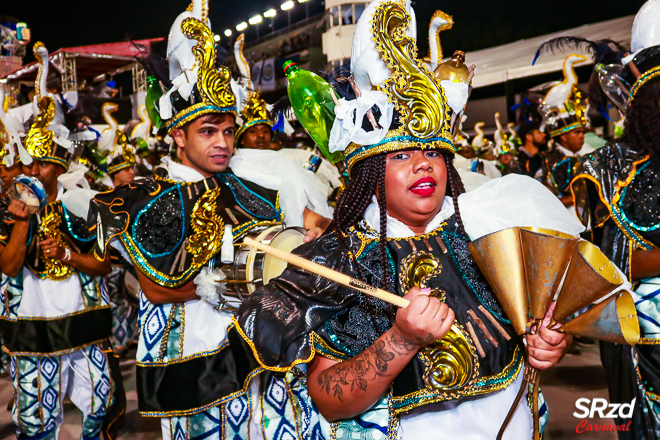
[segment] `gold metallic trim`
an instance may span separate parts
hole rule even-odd
[[[596,185],[599,198],[601,201],[607,208],[609,212],[609,215],[596,225],[592,227],[602,227],[605,223],[612,215],[612,208],[609,202],[605,199],[600,182],[592,176],[588,174],[580,174],[573,178],[570,184],[571,194],[574,201],[577,200],[573,187],[575,182],[580,179],[586,179],[592,181]],[[593,222],[594,219],[591,219],[591,212],[590,214],[590,218]]]
[[[47,128],[53,120],[55,116],[55,104],[53,98],[49,96],[45,96],[39,100],[37,105],[39,112],[36,117],[25,138],[25,147],[29,155],[38,161],[52,154],[52,150],[55,148],[54,137],[54,133]],[[37,89],[40,87],[37,84]]]
[[[437,392],[432,389],[426,388],[404,396],[393,398],[392,402],[404,402],[410,399],[416,399],[416,401],[392,410],[398,415],[427,404],[435,403],[472,396],[481,395],[503,389],[509,386],[515,379],[520,372],[524,363],[520,352],[520,348],[516,347],[512,361],[499,373],[493,376],[478,378],[481,381],[501,381],[494,384],[480,387],[475,386],[452,393],[447,393]]]
[[[207,410],[208,409],[219,406],[226,402],[244,394],[249,391],[251,380],[264,370],[261,368],[257,368],[248,374],[244,382],[242,389],[205,405],[194,409],[173,411],[157,411],[153,412],[139,411],[140,415],[144,417],[177,417],[190,416]]]
[[[320,337],[317,333],[312,331],[311,334],[311,338],[313,343],[317,343],[323,347],[324,352],[318,351],[316,355],[327,358],[336,362],[344,362],[348,356],[334,349],[328,345],[324,339]]]
[[[45,211],[46,213],[42,218],[41,227],[39,233],[40,239],[43,241],[49,238],[53,239],[60,248],[69,249],[69,245],[65,241],[60,226],[62,222],[62,217],[57,209],[60,202],[56,202],[48,206]],[[75,272],[74,268],[66,264],[62,261],[51,258],[40,248],[38,251],[43,259],[46,270],[44,272],[47,278],[54,281],[61,281],[70,277]]]
[[[219,114],[228,113],[236,117],[237,113],[235,107],[227,108],[219,108],[202,102],[193,105],[178,113],[174,117],[167,121],[168,131],[171,135],[172,130],[179,128],[200,117],[209,114]]]
[[[450,396],[454,394],[462,395],[463,390],[473,388],[479,379],[479,362],[474,342],[462,325],[455,323],[443,338],[420,350],[419,355],[425,366],[423,378],[428,390]]]
[[[582,122],[576,122],[571,124],[570,124],[561,128],[554,130],[550,132],[550,138],[554,138],[561,135],[562,134],[570,132],[577,129],[584,128],[585,128],[586,125]]]
[[[656,394],[649,391],[645,391],[645,395],[652,401],[660,403],[660,396]]]
[[[290,366],[286,367],[273,367],[265,365],[261,359],[257,350],[252,341],[246,336],[235,317],[231,317],[237,331],[240,335],[251,348],[254,356],[257,361],[261,366],[263,368],[270,371],[281,372],[288,372],[292,370],[296,365],[309,363],[315,356],[316,352],[312,338],[310,336],[308,342],[311,349],[311,355],[306,359],[298,359],[293,362]]]
[[[162,361],[144,362],[140,361],[136,362],[136,365],[142,367],[164,367],[175,364],[183,363],[198,358],[211,356],[219,353],[225,349],[229,345],[229,341],[225,341],[216,349],[208,351],[197,353],[187,356],[174,358],[166,361]],[[228,331],[230,330],[232,326],[228,327]]]
[[[641,337],[638,342],[637,344],[646,345],[660,345],[660,339],[656,339]]]
[[[448,114],[449,110],[444,92],[439,83],[417,58],[417,48],[414,40],[407,36],[406,31],[411,21],[411,17],[406,11],[404,5],[394,2],[385,2],[377,6],[372,23],[372,35],[377,49],[386,65],[392,72],[392,76],[377,87],[388,96],[390,102],[394,103],[400,114],[400,120],[407,133],[422,139],[440,137],[451,139]]]
[[[651,80],[659,76],[660,76],[660,66],[656,66],[643,74],[635,83],[631,89],[630,95],[628,103],[630,105],[643,85],[644,85]]]
[[[9,322],[28,321],[52,321],[67,318],[72,316],[76,316],[87,312],[110,308],[110,305],[100,306],[90,307],[85,309],[70,313],[53,317],[27,316],[19,316],[15,318],[11,318],[3,316],[0,316],[0,320]]]
[[[191,265],[195,270],[200,268],[219,252],[222,245],[224,230],[224,223],[221,217],[217,213],[217,201],[220,196],[221,190],[220,186],[205,192],[196,202],[190,217],[191,226],[194,232],[189,239],[187,250],[192,256],[192,260]]]
[[[42,357],[48,357],[59,356],[72,353],[79,350],[95,345],[100,344],[105,341],[109,341],[109,337],[108,337],[72,348],[55,352],[50,353],[28,352],[12,352],[8,350],[5,346],[2,346],[2,350],[8,354],[12,356],[19,356]]]

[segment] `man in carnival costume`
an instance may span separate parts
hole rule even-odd
[[[303,148],[287,148],[274,151],[270,148],[274,126],[289,126],[283,115],[280,115],[278,124],[274,124],[273,118],[268,108],[268,104],[259,95],[258,91],[253,90],[249,65],[243,53],[244,34],[240,34],[235,44],[234,52],[235,59],[241,76],[240,81],[242,86],[238,91],[237,96],[241,102],[238,108],[240,115],[240,125],[236,133],[236,145],[241,148],[237,151],[239,163],[248,163],[254,167],[259,167],[259,172],[271,174],[275,169],[277,173],[304,174],[319,192],[325,196],[330,196],[334,189],[341,186],[338,169],[325,159],[315,153]]]
[[[573,206],[573,202],[569,187],[580,157],[584,154],[584,129],[589,124],[587,103],[577,85],[578,79],[573,67],[577,63],[585,61],[585,57],[578,55],[569,55],[564,62],[564,81],[549,90],[538,108],[543,118],[546,132],[553,143],[550,149],[543,154],[540,179],[545,184],[557,195],[565,206],[569,208]]]
[[[593,241],[632,280],[638,283],[634,295],[643,337],[634,348],[601,342],[601,359],[607,373],[611,403],[634,404],[632,419],[617,419],[617,425],[632,421],[632,429],[618,432],[619,439],[660,439],[660,398],[658,391],[660,384],[660,351],[657,347],[660,333],[660,305],[657,294],[660,283],[660,234],[660,192],[659,133],[660,103],[660,0],[649,0],[642,6],[633,24],[631,54],[610,47],[609,55],[617,59],[598,66],[594,76],[600,80],[599,89],[590,91],[591,95],[600,94],[604,104],[609,98],[625,115],[624,135],[584,158],[571,187],[574,194],[577,213],[584,224],[593,227]]]
[[[272,128],[273,124],[268,111],[266,103],[263,99],[260,99],[258,91],[251,92],[244,109],[241,113],[243,123],[238,129],[236,133],[236,144],[242,148],[257,149],[265,150],[270,149],[270,145],[272,137]]]
[[[46,91],[48,53],[42,43],[35,43],[34,51],[40,65],[36,83],[35,118],[24,142],[28,155],[21,158],[26,168],[40,183],[26,179],[22,183],[32,190],[32,199],[40,203],[28,207],[23,201],[13,200],[7,209],[13,222],[6,217],[2,224],[0,268],[9,278],[2,302],[2,330],[5,350],[11,355],[11,376],[14,389],[13,417],[18,438],[56,439],[63,420],[63,400],[67,397],[82,411],[82,439],[98,439],[110,421],[109,415],[119,384],[109,370],[112,359],[110,346],[111,312],[107,294],[101,277],[110,272],[110,259],[104,254],[97,260],[90,252],[95,243],[95,235],[86,225],[86,207],[81,211],[79,195],[64,190],[58,178],[68,170],[72,148],[59,97]]]
[[[250,416],[258,404],[244,395],[244,381],[235,379],[250,373],[243,365],[235,366],[226,335],[237,304],[225,295],[228,284],[223,282],[227,272],[235,273],[235,255],[240,249],[235,246],[245,235],[275,225],[304,226],[308,231],[306,241],[318,237],[327,224],[329,213],[325,199],[299,174],[284,175],[281,170],[273,169],[267,174],[255,173],[250,163],[240,161],[241,153],[234,157],[235,121],[238,103],[234,90],[240,90],[226,67],[216,67],[215,43],[209,26],[206,2],[193,1],[191,9],[181,14],[172,27],[168,43],[169,78],[157,78],[170,90],[158,100],[157,110],[178,147],[181,164],[166,158],[153,177],[136,180],[95,197],[100,229],[97,242],[101,253],[110,246],[117,248],[135,267],[140,285],[139,340],[137,354],[138,405],[142,415],[162,418],[163,439],[246,438]],[[226,380],[229,372],[235,373],[232,380]]]
[[[349,141],[343,149],[351,180],[339,199],[327,235],[294,251],[303,257],[411,300],[409,307],[396,311],[385,303],[305,271],[291,268],[245,300],[229,336],[236,364],[250,366],[251,376],[265,370],[284,373],[290,391],[285,399],[273,399],[278,384],[267,381],[260,414],[263,438],[275,438],[283,430],[302,432],[301,436],[336,438],[494,438],[522,385],[523,344],[508,337],[514,329],[468,251],[468,241],[507,227],[532,225],[577,234],[584,229],[543,185],[527,177],[514,174],[490,181],[466,195],[453,161],[455,152],[451,132],[452,115],[461,113],[466,105],[469,84],[433,77],[415,57],[414,13],[408,2],[378,0],[367,6],[358,23],[353,40],[352,72],[362,97],[339,101],[358,117],[346,126],[363,126],[361,133],[345,133]],[[570,338],[544,327],[538,335],[526,337],[530,365],[544,370],[557,363],[570,344]],[[532,416],[526,402],[516,408],[504,439],[532,438]],[[364,102],[376,102],[378,129],[355,109],[373,108]],[[453,383],[428,372],[446,368],[463,378]],[[474,318],[486,325],[484,335],[465,331]],[[444,351],[436,341],[448,337],[452,361],[445,365]],[[547,408],[540,396],[541,420],[547,420]],[[303,416],[288,419],[280,407]],[[415,276],[422,266],[430,268],[422,278]],[[333,130],[344,130],[343,121],[336,120]]]
[[[537,174],[541,168],[547,145],[546,144],[547,138],[546,129],[542,123],[542,117],[538,110],[539,102],[525,95],[516,108],[518,124],[516,135],[520,142],[520,146],[518,148],[517,157],[520,168],[520,172],[530,177],[537,177]]]

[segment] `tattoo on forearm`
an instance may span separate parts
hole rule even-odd
[[[367,391],[370,382],[380,377],[387,377],[389,365],[395,357],[415,353],[419,350],[420,345],[425,345],[435,339],[431,333],[425,338],[409,339],[394,330],[387,333],[385,338],[378,340],[363,352],[349,360],[335,365],[322,372],[318,377],[318,385],[329,395],[331,394],[340,401],[343,401],[344,392],[347,387],[352,392],[356,390]]]

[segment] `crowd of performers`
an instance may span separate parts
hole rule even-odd
[[[160,418],[163,439],[406,439],[431,438],[494,439],[521,386],[523,359],[540,371],[555,366],[568,351],[573,338],[547,326],[519,341],[505,312],[468,250],[469,241],[511,226],[534,226],[581,236],[597,245],[632,283],[643,337],[637,347],[600,343],[612,403],[634,403],[632,430],[619,432],[620,439],[660,439],[660,356],[655,346],[660,328],[659,286],[660,166],[655,156],[660,135],[660,0],[649,0],[636,17],[630,49],[613,42],[562,38],[540,48],[588,50],[597,63],[588,92],[579,90],[572,65],[586,59],[578,54],[566,57],[563,81],[552,86],[541,99],[525,98],[519,123],[503,129],[497,114],[494,141],[487,140],[479,123],[472,141],[461,131],[474,70],[457,51],[447,64],[417,59],[414,9],[404,0],[375,0],[365,8],[355,31],[350,68],[326,77],[336,101],[333,120],[324,130],[327,152],[342,155],[337,167],[310,150],[272,149],[274,132],[296,122],[270,110],[251,83],[247,64],[237,44],[236,61],[242,76],[217,63],[206,1],[195,1],[172,25],[166,59],[153,52],[141,58],[160,94],[139,108],[140,119],[120,127],[113,115],[117,104],[101,105],[107,128],[98,131],[90,122],[88,97],[72,98],[47,88],[48,52],[41,42],[33,48],[40,65],[32,103],[12,110],[0,106],[2,217],[0,224],[1,330],[4,358],[14,389],[12,414],[18,439],[56,439],[63,420],[63,402],[67,397],[83,413],[81,439],[115,438],[126,404],[119,363],[120,356],[136,356],[138,410],[143,416]],[[410,300],[410,306],[400,309],[292,265],[267,283],[247,276],[256,257],[241,245],[243,239],[285,225],[300,232],[295,254]],[[591,133],[588,105],[619,110],[622,120],[617,138],[606,143]],[[532,394],[526,391],[504,434],[505,440],[533,438]],[[542,434],[550,411],[541,392],[538,403]],[[443,374],[464,377],[458,386],[448,385]],[[311,135],[320,129],[299,120]],[[447,349],[435,341],[452,340]]]

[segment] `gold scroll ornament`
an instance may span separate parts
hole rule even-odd
[[[61,224],[62,219],[59,213],[53,210],[43,217],[40,232],[40,237],[42,241],[50,238],[54,240],[58,246],[65,249],[70,247],[66,243],[59,228]],[[39,251],[43,257],[46,270],[46,276],[53,281],[61,281],[73,274],[74,269],[61,261],[48,257],[41,248]]]
[[[186,18],[181,25],[182,31],[186,37],[197,40],[197,44],[193,48],[193,52],[199,65],[197,86],[204,101],[209,104],[222,108],[234,107],[236,103],[236,99],[231,89],[231,72],[226,67],[222,66],[216,68],[216,54],[214,36],[210,29],[201,21],[194,18]]]
[[[54,118],[55,114],[55,104],[51,96],[44,96],[38,103],[39,112],[26,137],[25,144],[27,151],[33,158],[38,159],[48,156],[51,152],[54,136],[53,132],[47,128]]]
[[[423,348],[420,354],[426,365],[424,379],[427,386],[436,390],[444,392],[459,390],[467,386],[471,379],[477,377],[478,363],[474,349],[465,331],[459,325],[454,324],[446,335],[440,340]],[[415,252],[401,262],[401,285],[405,294],[413,287],[427,288],[427,282],[432,278],[440,274],[442,266],[440,262],[428,252]],[[441,289],[432,289],[431,295],[439,298],[444,301],[445,295]]]
[[[190,238],[187,250],[192,256],[192,266],[196,269],[202,267],[212,257],[218,253],[221,248],[224,229],[224,223],[221,218],[217,213],[217,201],[220,195],[220,188],[219,187],[206,191],[196,202],[191,215],[191,225],[194,233]]]
[[[383,82],[379,87],[395,105],[400,114],[400,121],[410,134],[425,139],[441,136],[450,139],[450,119],[443,89],[433,76],[417,59],[417,48],[413,39],[409,38],[406,34],[411,18],[402,5],[392,2],[386,2],[378,6],[373,20],[372,29],[377,50],[381,53],[383,60],[392,72],[391,77]]]

